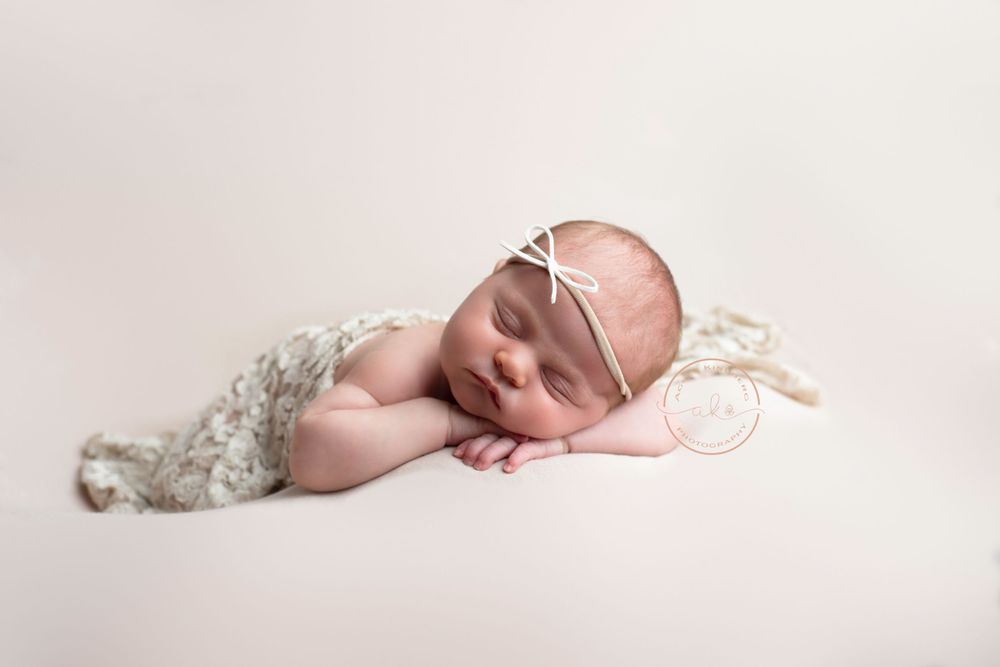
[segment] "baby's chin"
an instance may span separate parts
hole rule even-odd
[[[460,392],[456,392],[452,388],[452,395],[459,406],[468,414],[488,420],[512,432],[528,434],[514,426],[507,424],[502,414],[494,414],[494,412],[485,410],[479,405],[470,405],[465,403],[459,396]]]

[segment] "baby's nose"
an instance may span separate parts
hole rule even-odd
[[[502,352],[497,354],[495,358],[495,362],[500,371],[502,377],[506,377],[516,387],[521,387],[525,385],[526,381],[524,373],[516,359],[510,355]]]

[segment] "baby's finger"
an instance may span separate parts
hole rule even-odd
[[[510,473],[515,472],[524,462],[534,459],[538,459],[565,453],[568,451],[562,438],[540,440],[533,440],[520,445],[509,455],[507,463],[503,467],[504,471]]]
[[[511,438],[507,437],[501,437],[489,445],[484,449],[480,453],[474,465],[475,469],[482,470],[490,468],[495,462],[506,457],[517,447],[517,443]]]
[[[503,466],[503,471],[506,473],[512,473],[517,471],[523,463],[531,459],[530,455],[520,455],[516,457],[514,455],[517,451],[516,449],[508,458],[506,462]]]
[[[478,457],[481,451],[499,437],[495,434],[487,433],[467,441],[461,457],[465,465],[472,465]]]
[[[460,458],[462,457],[465,451],[467,444],[474,438],[471,438],[464,441],[457,446],[453,452],[453,456]]]
[[[455,449],[455,456],[460,459],[465,457],[466,452],[468,452],[471,445],[484,436],[478,435],[473,438],[468,438],[460,443]],[[496,438],[498,436],[492,435],[487,440],[487,445],[492,438]]]

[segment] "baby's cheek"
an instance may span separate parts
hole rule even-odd
[[[540,406],[536,405],[525,419],[524,431],[536,439],[545,439],[560,436],[566,434],[567,421],[564,415],[559,414],[558,410],[554,410],[549,406]]]

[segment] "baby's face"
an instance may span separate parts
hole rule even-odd
[[[467,412],[486,418],[510,431],[541,439],[564,436],[597,422],[608,412],[610,405],[607,397],[617,391],[617,385],[603,361],[592,333],[580,308],[564,285],[557,279],[557,301],[551,304],[551,280],[547,271],[541,267],[516,263],[502,270],[499,262],[494,273],[476,287],[450,317],[440,341],[440,361],[455,400]],[[496,386],[498,406],[490,392],[474,373]]]

